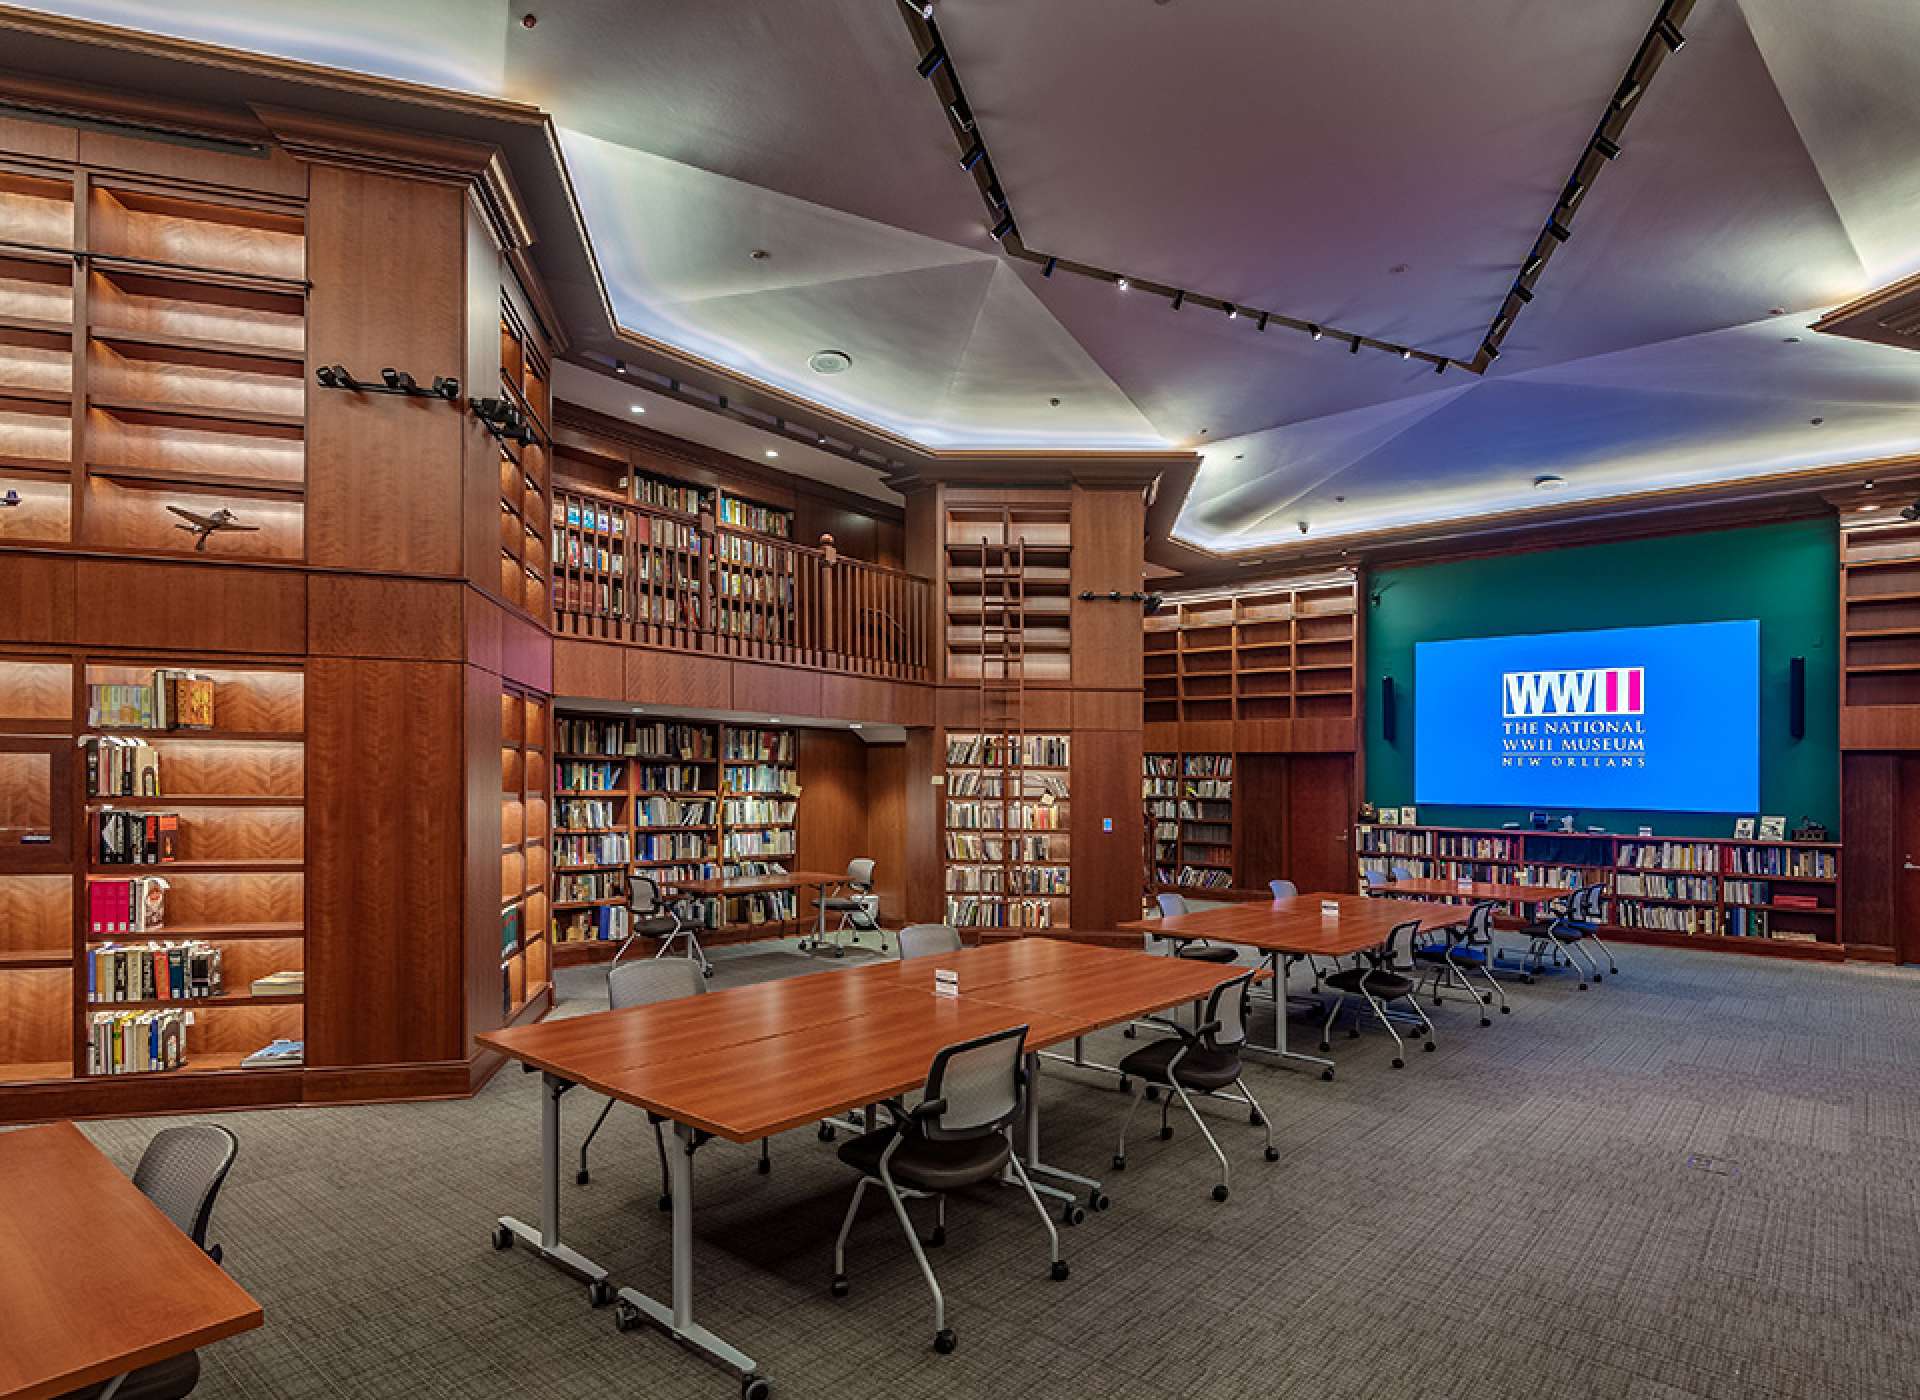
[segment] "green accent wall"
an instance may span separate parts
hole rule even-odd
[[[1760,787],[1764,813],[1786,815],[1790,828],[1807,816],[1837,833],[1839,802],[1838,701],[1838,529],[1833,519],[1823,519],[1532,552],[1378,571],[1371,577],[1367,604],[1366,783],[1368,801],[1394,807],[1413,804],[1414,646],[1417,641],[1757,618],[1760,623]],[[1647,824],[1660,834],[1730,836],[1732,817],[1721,814],[1580,811],[1575,822],[1630,833]],[[1496,826],[1526,815],[1511,808],[1422,806],[1417,816],[1428,825]],[[1796,742],[1789,734],[1789,662],[1797,654],[1807,661],[1806,735]],[[1396,682],[1397,736],[1390,744],[1381,729],[1381,680],[1388,675]]]

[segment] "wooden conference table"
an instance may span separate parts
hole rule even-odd
[[[1332,1079],[1335,1066],[1331,1059],[1291,1051],[1287,1044],[1286,959],[1303,956],[1341,958],[1381,946],[1394,928],[1412,919],[1431,929],[1462,923],[1467,911],[1458,905],[1370,898],[1358,895],[1314,892],[1263,902],[1232,903],[1175,916],[1145,919],[1122,924],[1119,928],[1183,942],[1204,939],[1253,948],[1266,956],[1274,983],[1275,1027],[1273,1044],[1263,1046],[1249,1036],[1247,1050],[1320,1067],[1323,1079]],[[1336,905],[1336,913],[1323,912],[1323,901]]]
[[[539,1226],[502,1216],[494,1231],[496,1248],[519,1242],[589,1284],[589,1301],[626,1304],[620,1322],[651,1319],[678,1341],[738,1373],[749,1396],[766,1394],[754,1359],[694,1320],[692,1148],[696,1131],[744,1144],[920,1088],[937,1052],[951,1044],[1026,1024],[1030,1083],[1042,1048],[1198,998],[1245,970],[1031,937],[934,957],[801,976],[650,1005],[507,1029],[478,1036],[479,1042],[543,1073],[541,1137],[542,1194]],[[578,1084],[670,1120],[681,1149],[667,1152],[672,1209],[671,1294],[666,1304],[632,1288],[610,1292],[605,1269],[560,1240],[559,1099]],[[1027,1093],[1021,1151],[1031,1170],[1086,1185],[1096,1206],[1104,1202],[1097,1182],[1040,1163],[1038,1094]],[[943,997],[932,990],[936,968],[959,973],[959,995]],[[1035,1186],[1066,1201],[1077,1219],[1071,1193]]]
[[[263,1309],[161,1211],[70,1122],[0,1133],[0,1306],[0,1395],[15,1400],[41,1400],[108,1380],[115,1387],[127,1373],[261,1325]]]

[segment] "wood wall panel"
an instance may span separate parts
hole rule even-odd
[[[1131,593],[1142,588],[1145,519],[1143,498],[1138,491],[1075,489],[1072,494],[1072,673],[1075,686],[1136,690],[1142,685],[1141,604],[1097,598],[1082,601],[1082,591]]]
[[[866,750],[869,853],[876,862],[876,892],[880,895],[882,920],[891,927],[906,922],[906,894],[910,875],[908,849],[908,745],[901,743],[871,745]]]
[[[1840,713],[1840,745],[1843,750],[1920,750],[1920,706],[1843,706]]]
[[[553,646],[553,690],[555,694],[576,697],[607,699],[627,699],[626,681],[627,649],[610,644],[561,639],[555,639]]]
[[[1356,810],[1353,755],[1349,754],[1295,755],[1289,757],[1288,826],[1285,878],[1293,879],[1302,891],[1318,890],[1349,891],[1355,888],[1356,874],[1351,844],[1351,832]],[[1275,875],[1249,869],[1240,878],[1259,887]],[[1245,808],[1237,790],[1235,808],[1236,816]]]
[[[1137,690],[1076,690],[1073,694],[1072,720],[1075,729],[1131,730],[1141,731],[1142,693]]]
[[[321,1066],[377,1065],[465,1057],[462,941],[465,730],[461,667],[442,664],[314,658],[307,675],[309,798],[308,1063]]]
[[[251,155],[228,154],[199,147],[98,130],[80,130],[78,134],[77,158],[81,163],[173,180],[185,180],[295,199],[307,196],[309,185],[307,164],[271,147],[263,158]]]
[[[66,635],[81,645],[256,654],[302,655],[307,643],[306,581],[300,573],[288,570],[181,563],[152,563],[84,559],[75,562],[75,623]]]
[[[1900,901],[1899,883],[1904,876],[1900,807],[1902,793],[1900,754],[1855,752],[1842,755],[1841,830],[1844,847],[1842,855],[1841,917],[1842,939],[1847,943],[1893,946]]]
[[[731,708],[733,695],[731,663],[721,659],[625,648],[623,693],[625,698],[636,703],[649,703],[721,709]]]
[[[48,643],[70,641],[75,631],[76,565],[73,559],[42,556],[0,554],[0,642]]]
[[[774,666],[732,663],[732,709],[781,717],[817,717],[821,714],[822,678],[821,673]]]
[[[462,658],[461,591],[457,584],[345,574],[316,574],[308,577],[309,650],[312,654],[345,657],[455,661]]]
[[[308,326],[309,364],[342,363],[357,377],[374,380],[383,366],[410,371],[420,383],[463,372],[466,295],[462,257],[466,195],[460,188],[319,165],[313,171],[308,240],[309,275],[312,281]],[[453,576],[461,571],[463,515],[462,443],[468,411],[463,402],[331,390],[308,384],[306,519],[308,558],[321,566]]]
[[[944,782],[944,752],[936,730],[929,728],[909,729],[905,750],[906,861],[905,918],[910,922],[940,922],[944,912],[944,859],[941,828],[944,787],[934,785],[936,776]]]
[[[0,149],[12,154],[35,156],[51,160],[75,162],[79,155],[79,133],[76,128],[45,121],[32,121],[16,117],[0,117]]]
[[[801,787],[796,823],[796,853],[792,868],[821,871],[844,870],[850,860],[863,857],[878,859],[870,847],[872,797],[866,744],[856,735],[845,731],[800,728],[797,732],[797,777]]]
[[[1141,745],[1137,728],[1129,731],[1077,731],[1073,734],[1070,772],[1072,889],[1071,926],[1078,931],[1108,930],[1139,916],[1140,892],[1143,886],[1144,813],[1141,798]]]

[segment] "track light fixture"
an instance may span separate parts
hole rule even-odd
[[[616,359],[614,365],[615,373],[623,376],[628,374],[628,370],[627,364],[624,360]]]
[[[386,366],[379,371],[380,382],[360,381],[342,364],[319,366],[315,371],[315,381],[323,387],[368,394],[390,394],[413,397],[458,400],[460,393],[460,380],[447,376],[435,376],[430,388],[423,388],[409,372]]]
[[[1615,141],[1605,136],[1596,136],[1594,143],[1594,147],[1605,160],[1612,161],[1620,156],[1623,148]]]
[[[1490,361],[1499,359],[1501,352],[1499,347],[1490,340],[1483,343],[1483,351]]]
[[[1434,371],[1436,375],[1444,374],[1448,366],[1449,362],[1446,358],[1441,358],[1436,362]]]
[[[1412,352],[1410,348],[1402,347],[1398,353],[1403,362],[1410,360]]]
[[[1321,340],[1323,336],[1323,332],[1320,326],[1316,324],[1310,324],[1308,330],[1313,341],[1317,342]]]
[[[976,139],[963,155],[960,161],[961,169],[971,172],[985,156],[985,147]]]
[[[1899,512],[1901,518],[1909,522],[1920,521],[1920,499],[1904,508]]]
[[[1670,18],[1664,16],[1657,22],[1656,31],[1671,53],[1678,53],[1686,42],[1685,37],[1678,27]]]
[[[1056,257],[1049,256],[1045,261],[1042,268],[1042,276],[1045,278],[1051,278],[1058,261]]]
[[[1231,304],[1227,304],[1226,310],[1227,312],[1227,319],[1234,320],[1238,318],[1239,313],[1237,308]]]
[[[1623,111],[1637,99],[1641,92],[1641,84],[1629,77],[1617,91],[1611,105],[1615,111]]]
[[[1557,241],[1563,243],[1569,240],[1571,236],[1571,231],[1556,219],[1549,219],[1545,230]]]
[[[1525,285],[1516,283],[1513,289],[1513,293],[1523,304],[1530,303],[1534,298],[1534,292]]]
[[[1012,216],[1010,212],[1004,214],[991,230],[992,237],[997,240],[1003,240],[1014,230],[1014,221]]]
[[[1181,309],[1184,303],[1186,293],[1182,290],[1176,290],[1171,300],[1171,309],[1177,311]]]
[[[381,369],[380,374],[383,382],[388,389],[405,392],[414,392],[418,387],[411,373],[388,367]]]
[[[511,401],[497,397],[477,397],[469,400],[470,407],[490,433],[500,440],[515,442],[523,446],[533,444],[535,437],[526,419]]]
[[[1267,328],[1269,319],[1269,313],[1265,312],[1260,312],[1257,321],[1257,329],[1261,332],[1265,332]]]
[[[1362,337],[1356,335],[1351,338],[1349,352],[1351,354],[1357,355],[1361,349],[1362,343]]]
[[[946,62],[947,56],[944,47],[936,45],[921,58],[917,66],[919,76],[930,79]]]
[[[435,376],[430,391],[433,395],[450,400],[457,400],[460,396],[461,385],[459,379],[451,376]]]
[[[1118,290],[1124,292],[1129,290],[1131,284],[1128,278],[1124,276],[1120,276],[1115,279]]]
[[[22,503],[22,498],[16,489],[8,489],[0,498],[0,508],[18,508]]]

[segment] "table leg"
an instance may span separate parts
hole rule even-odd
[[[1020,1138],[1021,1156],[1030,1177],[1043,1176],[1084,1188],[1087,1205],[1097,1211],[1106,1209],[1111,1202],[1103,1192],[1101,1181],[1046,1164],[1040,1158],[1040,1127],[1039,1094],[1040,1057],[1038,1052],[1028,1051],[1026,1057],[1027,1078],[1025,1111]],[[1035,1180],[1031,1182],[1034,1192],[1065,1203],[1062,1217],[1068,1224],[1078,1224],[1085,1217],[1076,1192]],[[1076,1040],[1076,1058],[1082,1053]]]
[[[493,1237],[496,1248],[507,1249],[517,1242],[529,1248],[549,1262],[589,1284],[589,1302],[597,1306],[607,1301],[606,1270],[560,1241],[560,1100],[573,1084],[549,1073],[542,1073],[541,1148],[542,1189],[538,1228],[512,1217],[498,1218]]]
[[[1334,1074],[1335,1062],[1328,1058],[1291,1051],[1288,1046],[1287,1010],[1289,966],[1282,954],[1274,952],[1268,954],[1272,985],[1275,989],[1274,1002],[1274,1035],[1271,1045],[1262,1045],[1250,1038],[1244,1048],[1247,1053],[1270,1057],[1284,1062],[1290,1061],[1313,1066],[1321,1070],[1321,1078],[1330,1080]]]
[[[675,1149],[669,1153],[669,1174],[672,1199],[672,1269],[670,1306],[634,1288],[622,1288],[617,1292],[616,1324],[623,1332],[638,1326],[642,1320],[652,1321],[682,1345],[735,1372],[743,1379],[743,1393],[751,1400],[764,1400],[770,1384],[758,1374],[755,1360],[694,1320],[693,1296],[694,1271],[692,1218],[693,1214],[692,1157],[694,1137],[692,1128],[675,1124]]]

